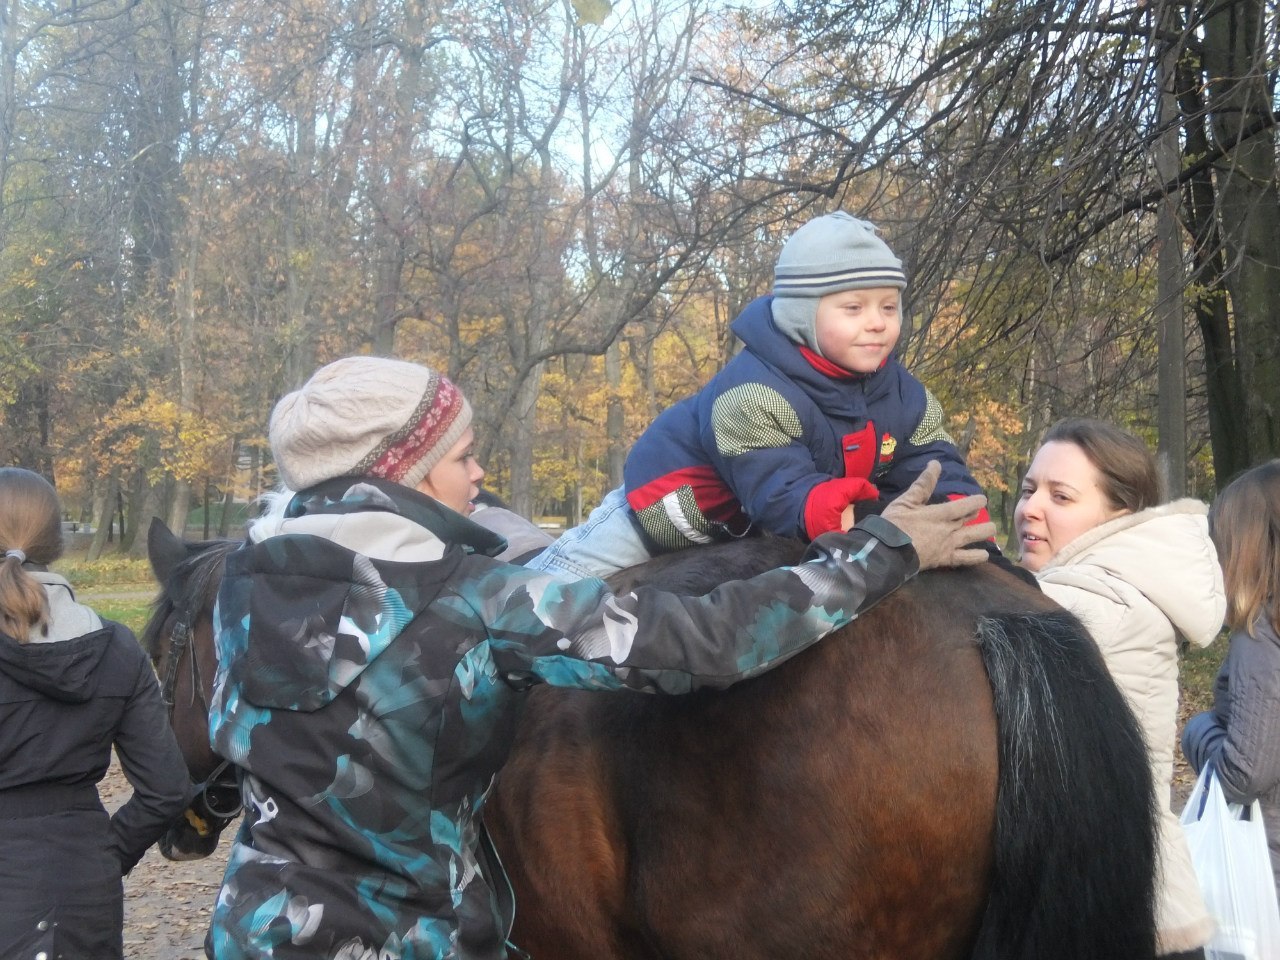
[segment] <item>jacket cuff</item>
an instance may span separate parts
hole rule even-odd
[[[1226,729],[1217,719],[1216,715],[1210,710],[1197,714],[1188,720],[1183,732],[1181,744],[1183,752],[1190,764],[1198,772],[1214,757],[1226,735]]]
[[[912,546],[911,539],[903,530],[879,515],[869,515],[857,523],[856,529],[862,530],[875,537],[887,546],[898,548],[899,547]]]

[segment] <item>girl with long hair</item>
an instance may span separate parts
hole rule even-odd
[[[0,469],[0,904],[0,956],[106,960],[123,957],[123,878],[185,807],[189,777],[168,721],[156,677],[145,654],[127,627],[105,619],[76,600],[70,584],[48,567],[62,555],[61,510],[54,488],[37,473],[13,467]],[[109,817],[95,787],[107,772],[114,746],[133,796]]]

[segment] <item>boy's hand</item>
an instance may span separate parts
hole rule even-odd
[[[837,477],[820,482],[811,489],[806,497],[803,520],[806,535],[811,539],[831,530],[849,530],[854,524],[854,504],[868,500],[875,500],[879,495],[878,488],[867,479],[858,477]]]
[[[989,554],[984,548],[967,548],[969,544],[996,536],[996,529],[993,523],[972,524],[971,522],[986,504],[986,496],[974,495],[938,504],[928,504],[941,472],[939,461],[930,461],[913,484],[897,498],[887,505],[881,515],[907,533],[918,556],[921,570],[934,567],[974,565],[986,561]]]

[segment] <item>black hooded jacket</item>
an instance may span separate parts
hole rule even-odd
[[[104,620],[102,628],[67,641],[21,643],[0,632],[0,823],[0,828],[11,829],[14,821],[96,801],[96,785],[106,774],[114,744],[133,795],[111,818],[107,845],[126,874],[185,807],[189,781],[185,765],[169,725],[156,678],[146,655],[126,626]]]

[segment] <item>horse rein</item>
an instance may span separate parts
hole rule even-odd
[[[243,805],[236,768],[224,758],[203,781],[195,784],[195,792],[183,816],[200,837],[207,837],[220,831],[243,811]],[[193,619],[189,603],[176,610],[176,619],[170,635],[167,666],[161,689],[162,697],[171,727],[174,718],[176,685],[179,674],[179,664],[184,655],[189,659],[193,700],[198,697],[208,724],[209,704],[204,693],[199,660],[193,648],[194,632],[190,625]]]

